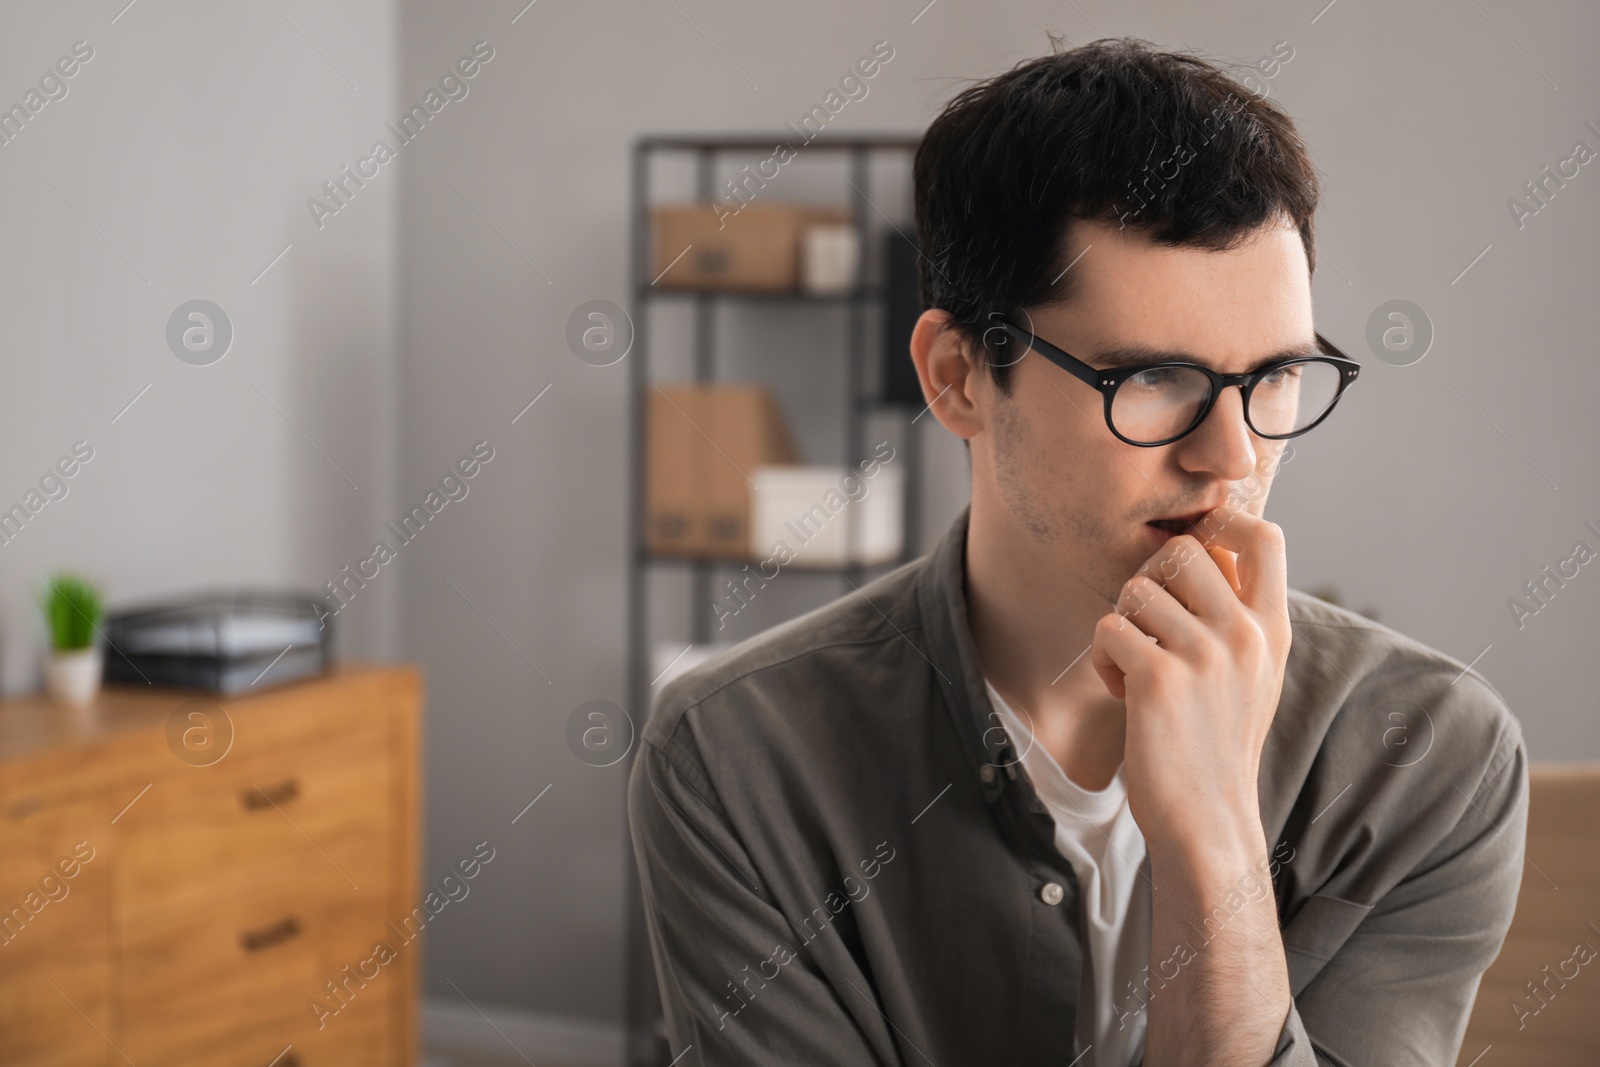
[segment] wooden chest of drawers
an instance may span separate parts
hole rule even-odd
[[[414,668],[345,666],[328,677],[240,698],[128,688],[106,690],[88,721],[34,698],[0,702],[0,1063],[10,1067],[79,1067],[134,1063],[142,1067],[410,1067],[414,1063],[419,932],[402,922],[416,904],[420,676]]]

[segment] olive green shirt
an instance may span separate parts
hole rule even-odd
[[[665,684],[643,729],[629,782],[629,816],[647,923],[675,1066],[740,1064],[1066,1067],[1072,1060],[1086,964],[1076,875],[1055,844],[1055,828],[990,705],[966,617],[965,509],[933,551],[841,598],[737,645]],[[1275,894],[1293,999],[1271,1065],[1452,1065],[1483,973],[1498,953],[1519,895],[1527,812],[1527,758],[1519,724],[1490,683],[1458,661],[1358,615],[1291,589],[1287,598],[1293,633],[1279,705],[1260,759],[1259,798],[1269,868],[1241,874],[1240,891],[1183,945],[1153,946],[1154,967],[1118,1001],[1131,1013],[1145,1011],[1171,977],[1225,927],[1236,900]]]

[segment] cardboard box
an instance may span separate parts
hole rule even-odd
[[[782,555],[773,560],[786,566],[813,567],[839,566],[849,562],[872,564],[892,561],[901,555],[904,540],[903,469],[882,464],[869,479],[861,471],[839,466],[767,466],[754,471],[752,538],[758,557],[772,557],[775,543],[782,542],[795,556],[786,564]]]
[[[676,385],[653,383],[647,395],[646,520],[645,547],[654,554],[750,559],[751,474],[759,467],[795,463],[798,458],[782,414],[770,392],[758,385]]]
[[[841,209],[812,207],[796,204],[752,202],[736,209],[705,203],[659,205],[652,210],[653,249],[651,275],[657,288],[783,292],[798,291],[801,281],[803,234],[812,225],[837,225],[851,221],[848,212]]]

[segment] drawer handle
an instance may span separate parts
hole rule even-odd
[[[259,810],[293,800],[298,796],[298,787],[296,779],[290,778],[266,789],[256,786],[242,793],[242,802],[248,810]]]
[[[301,925],[295,917],[289,916],[271,925],[252,931],[243,931],[240,936],[240,942],[247,951],[260,951],[291,939],[301,933]]]

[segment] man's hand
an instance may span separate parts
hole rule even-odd
[[[1125,765],[1129,805],[1146,841],[1153,877],[1150,967],[1156,971],[1176,948],[1191,946],[1182,967],[1149,1000],[1145,1060],[1160,1066],[1266,1064],[1294,1006],[1270,883],[1235,909],[1241,879],[1254,879],[1267,863],[1257,786],[1260,755],[1280,697],[1290,640],[1284,541],[1279,527],[1247,512],[1219,507],[1195,525],[1199,537],[1181,534],[1168,540],[1123,588],[1115,611],[1096,623],[1092,663],[1111,693],[1126,701]],[[1213,920],[1226,907],[1229,919],[1218,929]]]
[[[1287,608],[1286,556],[1281,528],[1247,512],[1218,507],[1195,525],[1200,538],[1184,534],[1169,539],[1124,586],[1115,611],[1101,618],[1095,629],[1091,662],[1112,695],[1127,702],[1125,757],[1130,807],[1155,859],[1191,850],[1198,841],[1217,841],[1218,832],[1260,830],[1257,779],[1260,754],[1279,700],[1291,637]],[[1260,846],[1259,837],[1252,842],[1224,837],[1222,843]]]

